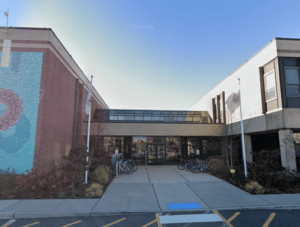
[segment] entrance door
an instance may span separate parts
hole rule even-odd
[[[166,154],[165,145],[153,145],[148,144],[148,164],[165,164],[166,160]]]

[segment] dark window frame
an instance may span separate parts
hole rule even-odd
[[[292,66],[285,66],[284,69],[284,75],[285,85],[285,89],[286,97],[289,98],[299,98],[300,96],[300,67]],[[287,68],[292,69],[290,68],[297,69],[298,69],[298,75],[299,83],[298,85],[292,84],[288,84],[287,81],[286,70]],[[288,86],[298,87],[299,91],[299,95],[297,96],[288,96]]]

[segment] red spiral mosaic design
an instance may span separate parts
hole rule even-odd
[[[21,116],[23,109],[22,105],[22,101],[19,97],[19,95],[15,93],[11,90],[10,89],[0,88],[0,103],[4,104],[6,107],[6,112],[2,115],[0,117],[0,131],[2,131],[6,130],[11,127],[14,126],[21,117]]]

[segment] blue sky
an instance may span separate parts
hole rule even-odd
[[[262,48],[275,37],[300,38],[300,1],[287,0],[283,1],[274,0],[270,1],[246,0],[241,1],[225,0],[213,1],[191,0],[117,0],[53,0],[49,1],[33,0],[0,0],[0,11],[10,10],[9,26],[30,27],[47,27],[52,29],[87,76],[94,75],[94,86],[111,108],[138,109],[157,109],[184,110],[190,107],[217,84]],[[0,26],[4,26],[6,22],[3,13],[0,17]]]

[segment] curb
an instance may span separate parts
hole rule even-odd
[[[206,211],[221,210],[291,210],[300,210],[300,206],[298,205],[293,206],[289,205],[280,205],[276,206],[264,206],[242,207],[219,208],[210,209],[206,209],[176,210],[167,210],[169,211],[164,210],[160,212],[143,211],[137,212],[81,212],[66,212],[62,213],[58,212],[0,212],[0,219],[20,219],[41,218],[47,218],[78,217],[90,217],[88,216],[94,217],[99,216],[126,215],[142,214],[153,213],[165,213],[188,212]]]
[[[46,218],[63,217],[80,217],[78,216],[85,217],[90,216],[90,212],[66,212],[62,213],[56,212],[16,212],[14,215],[14,219],[18,219],[35,218]]]
[[[0,212],[0,220],[3,219],[13,219],[14,217],[14,213],[16,212]]]

